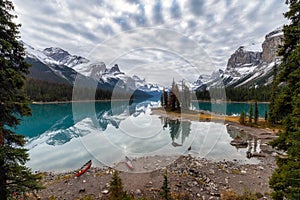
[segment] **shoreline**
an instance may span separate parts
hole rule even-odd
[[[38,104],[36,105],[43,104],[58,104],[69,103],[92,102],[103,102],[120,101],[128,101],[128,99],[105,99],[101,100],[76,100],[58,101],[49,101],[45,102],[41,101],[31,101],[30,104]],[[200,102],[217,103],[246,103],[255,102],[253,101],[219,101],[201,100],[192,100],[192,102]],[[271,102],[257,101],[258,104],[268,104]]]
[[[216,104],[221,103],[248,103],[255,102],[254,100],[244,101],[237,101],[225,100],[227,101],[222,100],[218,101],[220,100],[192,100],[192,102],[205,102],[218,103]],[[267,101],[257,101],[258,104],[268,104],[271,102]]]
[[[262,194],[266,199],[270,199],[269,196],[271,190],[268,185],[268,180],[276,166],[274,157],[270,157],[258,164],[242,164],[237,161],[211,161],[204,158],[199,158],[189,154],[180,156],[173,161],[169,156],[152,156],[133,159],[133,166],[136,167],[145,163],[153,167],[149,172],[140,173],[130,170],[123,161],[117,164],[116,169],[119,170],[119,175],[121,179],[125,190],[136,198],[144,198],[157,199],[163,182],[163,174],[168,171],[169,186],[173,195],[178,194],[184,191],[193,199],[219,199],[224,191],[231,190],[242,195],[245,191]],[[80,177],[76,177],[73,172],[56,174],[49,172],[43,172],[43,185],[47,187],[36,194],[44,200],[54,195],[59,199],[75,199],[85,197],[89,195],[96,199],[107,199],[109,195],[109,185],[114,169],[107,167],[93,167]]]
[[[153,108],[155,109],[151,109],[153,115],[157,115],[168,118],[174,120],[183,120],[181,119],[188,120],[202,122],[210,122],[221,123],[225,125],[226,125],[228,131],[228,128],[232,128],[250,135],[257,138],[258,139],[269,139],[271,140],[277,137],[277,136],[276,132],[268,128],[258,127],[252,127],[244,125],[239,124],[239,117],[224,115],[214,113],[207,111],[198,111],[192,110],[185,113],[170,112],[166,111],[162,108]]]
[[[74,103],[84,103],[101,102],[110,102],[114,101],[112,102],[123,101],[128,101],[128,99],[116,99],[110,100],[112,99],[108,99],[106,100],[78,100],[62,101],[56,101],[44,102],[34,101],[30,102],[30,104],[39,105],[53,104],[57,104]]]

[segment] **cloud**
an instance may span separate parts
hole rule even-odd
[[[35,0],[13,0],[18,17],[17,22],[21,23],[21,38],[27,43],[38,48],[45,48],[51,46],[61,47],[74,54],[105,61],[109,63],[116,61],[120,62],[120,68],[125,72],[148,76],[148,79],[164,79],[163,75],[167,76],[165,69],[172,69],[172,75],[180,74],[191,81],[201,73],[210,73],[219,68],[224,69],[231,54],[241,45],[255,43],[262,43],[266,34],[287,22],[282,15],[287,9],[285,4],[276,0],[263,1],[259,0],[248,1],[228,0],[211,1],[207,0],[167,0],[163,1],[139,0],[114,1],[110,0],[79,0],[75,1],[69,0],[60,1],[56,0],[39,1]],[[158,73],[160,69],[163,73]],[[192,68],[198,69],[193,71]]]

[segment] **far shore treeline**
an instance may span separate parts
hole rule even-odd
[[[44,102],[61,101],[71,101],[73,96],[73,86],[67,84],[55,83],[28,78],[26,82],[26,93],[30,100],[31,101],[40,101]],[[81,94],[79,99],[75,100],[110,100],[112,96],[112,91],[98,88],[96,90],[93,88],[87,88],[84,87],[80,88],[76,88],[77,92]],[[114,93],[119,99],[125,99],[132,98],[129,93],[124,92],[122,93],[118,91],[118,94]],[[94,99],[88,99],[89,95],[87,94],[92,94],[95,93]]]
[[[249,87],[251,88],[245,87],[239,87],[235,88],[235,87],[217,88],[213,88],[213,87],[208,90],[207,89],[203,90],[200,90],[196,91],[196,98],[199,100],[211,100],[212,98],[211,94],[213,94],[213,97],[220,100],[233,101],[254,101],[265,102],[269,102],[271,98],[272,88],[272,84],[269,85],[256,87]],[[226,96],[224,95],[224,91],[225,89]]]
[[[252,101],[269,102],[271,97],[272,85],[268,85],[266,86],[262,86],[255,88],[248,88],[244,87],[234,88],[229,87],[225,88],[226,95],[224,95],[224,92],[217,92],[220,90],[224,90],[224,88],[211,88],[208,90],[196,91],[195,94],[190,96],[198,98],[192,100],[211,100],[211,93],[216,98],[221,100],[234,101]],[[73,86],[67,84],[55,83],[29,78],[27,78],[26,85],[26,93],[30,100],[31,101],[40,101],[44,102],[61,101],[71,101],[73,92]],[[79,92],[83,94],[81,100],[89,100],[84,98],[85,97],[84,93],[88,93],[95,92],[95,100],[110,100],[112,96],[112,91],[102,89],[98,88],[97,90],[90,88],[82,88]],[[128,99],[128,94],[125,92],[122,93],[120,91],[117,95],[119,99]],[[216,94],[220,93],[220,96],[216,95]]]

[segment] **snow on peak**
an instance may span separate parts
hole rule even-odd
[[[282,36],[283,36],[283,27],[281,27],[283,26],[279,27],[265,36],[265,39],[269,39],[273,37]]]

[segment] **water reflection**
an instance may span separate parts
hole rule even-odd
[[[264,144],[265,141],[263,141],[254,137],[249,134],[246,134],[245,132],[238,130],[230,128],[228,129],[228,133],[233,140],[231,141],[235,141],[237,140],[244,141],[240,144],[242,145],[237,144],[233,145],[237,150],[238,151],[242,149],[244,149],[246,150],[245,155],[248,159],[250,159],[254,157],[263,157],[263,155],[260,148],[262,144]]]
[[[172,141],[172,145],[175,147],[182,146],[186,139],[190,134],[191,130],[191,122],[189,121],[180,121],[179,119],[173,120],[168,119],[170,118],[161,117],[161,120],[163,124],[163,129],[164,129],[168,128],[170,132],[170,136]]]
[[[151,108],[159,106],[159,102],[147,101],[142,102],[132,102],[129,106],[128,102],[121,102],[75,103],[77,110],[72,109],[72,104],[65,104],[43,105],[33,106],[33,116],[34,120],[28,118],[25,129],[20,129],[21,132],[28,132],[28,138],[31,140],[26,144],[26,148],[30,149],[29,153],[31,158],[28,164],[35,170],[53,170],[57,171],[68,170],[79,168],[81,164],[91,159],[96,165],[103,164],[112,166],[117,162],[123,161],[126,156],[133,158],[143,156],[164,155],[180,155],[188,153],[214,160],[221,160],[225,159],[230,160],[236,159],[246,161],[246,151],[259,152],[259,141],[244,135],[239,132],[227,132],[226,128],[223,124],[210,122],[199,122],[180,119],[176,120],[155,115],[151,115]],[[250,143],[252,148],[237,148],[230,145],[230,141],[239,135]],[[42,111],[46,111],[43,115]]]

